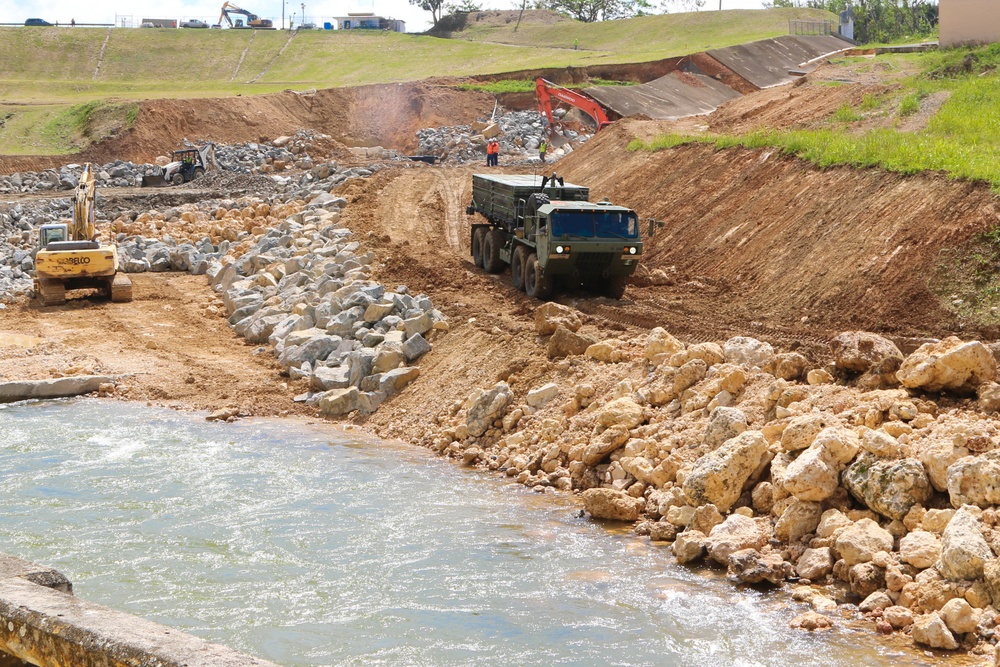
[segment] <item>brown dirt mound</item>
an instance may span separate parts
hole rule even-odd
[[[622,121],[559,163],[560,170],[569,180],[590,185],[592,194],[635,208],[642,216],[666,221],[666,226],[649,241],[643,261],[646,270],[663,269],[675,275],[676,286],[640,289],[653,299],[676,299],[681,323],[689,313],[693,320],[753,329],[753,323],[819,335],[855,328],[912,336],[940,335],[971,327],[943,305],[930,283],[945,249],[958,248],[995,224],[997,199],[986,185],[950,181],[938,175],[902,176],[881,171],[838,168],[823,171],[797,159],[777,155],[774,151],[731,149],[718,152],[711,146],[693,145],[655,153],[627,151],[626,144],[633,135],[631,121]]]
[[[102,163],[117,159],[147,162],[178,146],[183,139],[236,143],[293,133],[296,129],[307,128],[328,134],[341,143],[351,146],[381,146],[409,153],[417,147],[416,130],[441,125],[467,124],[492,112],[495,98],[487,94],[424,83],[402,83],[322,90],[308,95],[290,92],[268,95],[214,99],[154,100],[143,101],[135,124],[130,130],[73,156],[0,156],[0,174],[57,167],[70,161],[92,161]]]

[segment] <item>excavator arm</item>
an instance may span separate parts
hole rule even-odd
[[[552,98],[569,104],[588,114],[596,122],[598,132],[611,123],[603,109],[597,102],[581,94],[553,83],[542,78],[536,78],[536,95],[539,111],[548,119],[550,129],[556,124],[552,112]]]
[[[224,19],[231,29],[235,25],[229,15],[230,13],[245,16],[247,27],[271,28],[271,20],[266,19],[262,19],[257,15],[234,4],[227,1],[222,6],[219,24],[221,25]]]
[[[93,241],[96,235],[96,219],[95,192],[96,184],[92,170],[92,165],[89,163],[84,166],[75,195],[73,220],[70,231],[70,241]]]

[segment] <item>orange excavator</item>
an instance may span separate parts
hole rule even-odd
[[[224,20],[230,28],[243,29],[273,29],[273,22],[269,19],[264,19],[253,13],[239,7],[232,3],[227,1],[222,6],[221,13],[218,25],[221,26]],[[243,15],[246,20],[238,18],[234,21],[229,14]]]
[[[597,102],[586,96],[548,81],[542,78],[536,78],[536,95],[539,111],[547,118],[549,125],[549,133],[551,134],[555,125],[555,121],[552,111],[552,97],[577,108],[586,113],[596,122],[597,132],[611,124],[604,110]]]

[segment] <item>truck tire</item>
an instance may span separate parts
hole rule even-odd
[[[204,175],[205,171],[202,167],[196,167],[193,173],[192,180],[196,180],[202,176]]]
[[[525,246],[521,245],[517,245],[512,254],[511,267],[511,276],[513,286],[521,291],[525,291],[525,260],[527,256],[527,250]]]
[[[475,266],[483,269],[483,247],[486,234],[486,229],[481,227],[474,231],[472,239],[472,253]]]
[[[608,296],[617,300],[622,299],[627,286],[627,276],[623,275],[610,276],[606,286],[605,291]]]
[[[483,245],[483,267],[488,273],[495,274],[502,272],[504,264],[500,257],[500,251],[504,244],[504,236],[503,232],[497,229],[491,229],[486,235]]]
[[[538,263],[536,253],[531,253],[526,260],[524,279],[526,293],[530,296],[542,300],[548,299],[552,292],[552,278],[549,276],[545,276],[542,268]]]
[[[176,185],[180,185],[184,183],[184,176],[179,171],[173,175],[171,179],[171,183],[176,186]]]

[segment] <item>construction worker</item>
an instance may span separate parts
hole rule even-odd
[[[487,145],[487,166],[498,166],[498,160],[500,148],[500,144],[496,139],[492,139]]]
[[[547,140],[543,137],[539,145],[539,155],[541,162],[545,163],[546,159],[546,155],[548,146]]]

